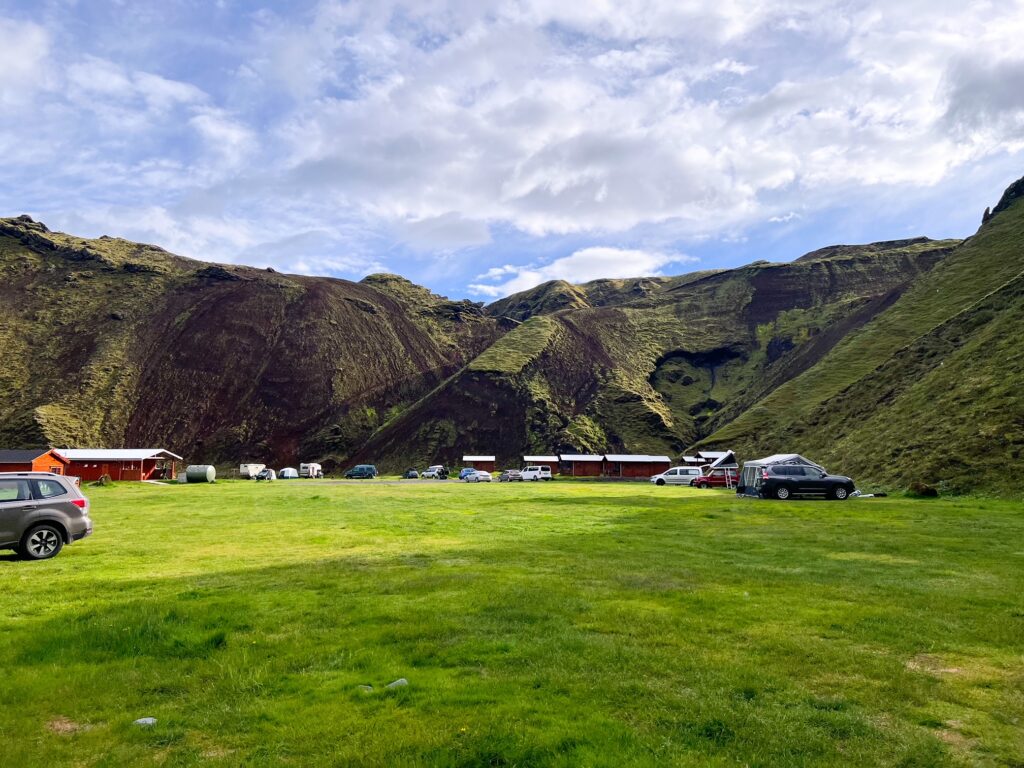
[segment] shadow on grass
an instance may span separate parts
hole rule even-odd
[[[181,578],[96,584],[90,597],[41,618],[23,618],[0,633],[0,665],[19,680],[51,674],[55,658],[87,667],[144,701],[196,712],[197,729],[229,702],[243,712],[261,712],[278,701],[281,739],[295,738],[294,722],[316,708],[328,680],[344,686],[331,692],[357,718],[344,726],[361,733],[388,728],[396,707],[423,723],[422,731],[397,732],[391,754],[363,756],[372,763],[397,754],[449,764],[519,764],[588,762],[587,756],[620,749],[623,759],[683,756],[746,762],[840,761],[839,745],[871,762],[926,753],[935,765],[945,761],[945,750],[913,730],[873,726],[877,715],[898,719],[907,707],[925,707],[936,681],[905,669],[900,659],[923,648],[940,648],[949,642],[950,615],[971,626],[975,644],[997,647],[1004,640],[993,629],[995,604],[1012,602],[1008,591],[993,582],[985,601],[975,606],[976,592],[945,583],[934,588],[940,611],[923,596],[886,582],[893,566],[827,559],[829,551],[873,544],[910,549],[882,529],[860,533],[852,520],[848,534],[822,544],[814,519],[787,519],[771,541],[750,541],[751,530],[664,514],[685,499],[642,499],[643,507],[572,533],[491,542],[488,546],[416,548],[394,555],[338,555],[296,564],[217,572]],[[873,680],[882,692],[872,702],[824,709],[808,694],[821,670]],[[388,699],[357,696],[356,683],[383,681],[407,675],[414,686]],[[438,741],[423,735],[460,719],[474,719],[482,728]],[[552,505],[621,507],[630,501],[550,499]],[[901,569],[900,578],[927,582],[929,571],[924,566]],[[69,690],[83,702],[95,695],[72,677]],[[314,723],[309,733],[334,739],[327,724]],[[744,519],[729,508],[715,508],[717,515]],[[266,736],[257,729],[252,749]]]

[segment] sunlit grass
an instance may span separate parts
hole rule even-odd
[[[576,483],[470,486],[453,482],[331,485],[296,481],[175,487],[127,485],[92,490],[97,533],[46,564],[0,561],[2,600],[0,727],[5,765],[347,765],[1011,765],[1024,759],[1024,517],[1012,503],[972,499],[924,501],[869,499],[841,503],[736,501],[729,493],[629,484]],[[143,715],[159,719],[151,729],[131,725]],[[410,685],[388,691],[383,685],[402,676]]]

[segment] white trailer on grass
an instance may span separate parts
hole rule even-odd
[[[256,477],[266,466],[265,464],[257,463],[244,463],[239,466],[239,475],[241,479],[255,479]]]

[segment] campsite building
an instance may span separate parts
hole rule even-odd
[[[697,451],[695,455],[700,465],[708,465],[728,455],[731,451]]]
[[[549,466],[553,475],[559,473],[559,465],[560,457],[556,455],[523,455],[524,466],[533,465],[544,465]]]
[[[11,450],[0,450],[0,472],[51,472],[55,474],[65,474],[69,462],[51,449],[41,448],[39,449]]]
[[[599,477],[602,473],[604,456],[588,454],[563,454],[559,456],[561,473],[577,477]]]
[[[462,457],[464,466],[479,470],[490,472],[495,472],[496,458],[493,454],[489,456],[483,455],[476,456],[468,455]]]
[[[638,478],[648,478],[668,470],[672,465],[671,459],[667,456],[632,454],[619,455],[609,454],[604,457],[604,474],[609,477]]]
[[[79,476],[84,481],[94,481],[105,475],[116,481],[139,481],[166,478],[174,478],[176,462],[181,461],[182,457],[163,449],[151,448],[147,449],[58,449],[56,452],[69,462],[66,474]]]

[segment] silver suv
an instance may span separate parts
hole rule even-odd
[[[56,556],[65,545],[84,538],[93,532],[93,525],[89,513],[89,503],[71,478],[46,472],[19,472],[15,473],[0,473],[0,549],[15,549],[24,559],[43,560]]]

